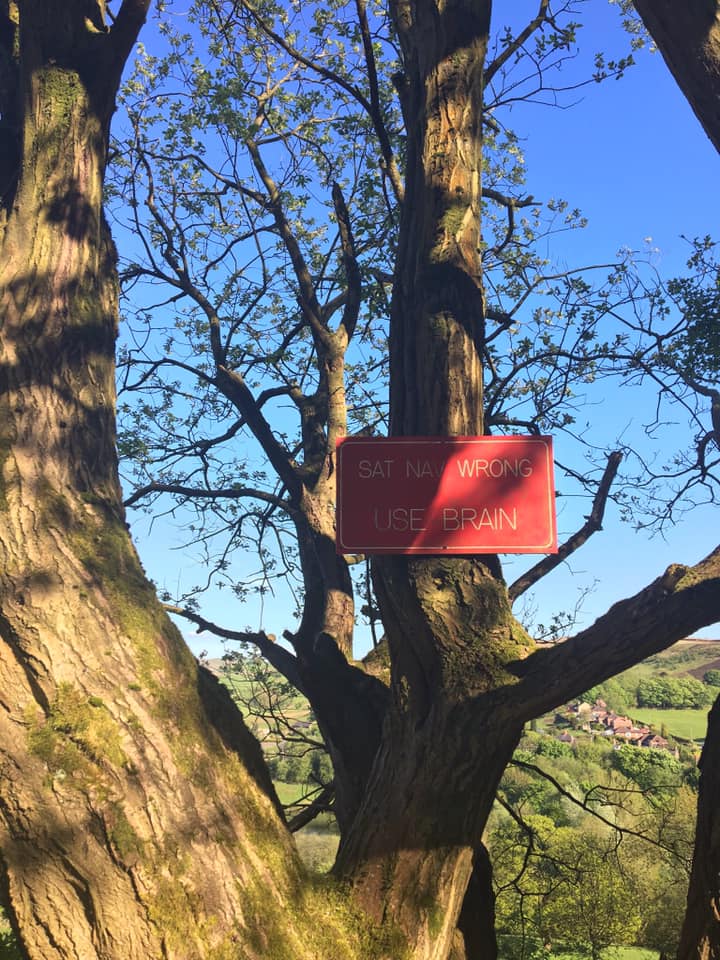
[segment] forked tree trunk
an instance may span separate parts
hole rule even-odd
[[[387,558],[375,573],[393,664],[393,700],[363,807],[340,848],[337,870],[351,881],[360,904],[376,921],[392,918],[410,942],[412,958],[446,958],[452,949],[475,854],[503,772],[522,731],[523,719],[505,688],[516,682],[504,666],[527,653],[526,638],[510,616],[505,587],[482,564],[459,560]],[[491,913],[489,875],[485,869],[483,914]],[[468,956],[493,957],[493,938],[488,938],[483,955],[477,955],[477,940]]]
[[[114,252],[102,214],[102,190],[109,121],[122,66],[147,9],[148,0],[125,0],[110,31],[104,26],[102,5],[27,1],[1,5],[4,64],[12,66],[12,84],[3,73],[3,114],[18,119],[17,158],[0,223],[0,564],[0,842],[7,901],[25,952],[33,960],[135,960],[228,957],[242,941],[245,957],[267,957],[269,937],[288,934],[281,919],[299,873],[258,750],[222,688],[202,672],[159,606],[134,553],[123,517],[114,444],[114,344],[117,316]]]
[[[397,926],[406,940],[413,960],[446,960],[449,956],[485,960],[496,955],[494,937],[479,934],[492,912],[489,863],[475,877],[473,900],[483,899],[481,914],[464,898],[498,782],[526,721],[674,641],[718,614],[720,549],[693,569],[675,565],[636,597],[614,607],[597,624],[555,652],[537,651],[513,616],[497,558],[378,557],[373,565],[376,593],[389,644],[392,672],[391,699],[381,744],[361,809],[341,843],[336,871],[350,882],[356,898],[373,918]],[[391,432],[404,437],[483,434],[482,362],[484,309],[480,271],[480,186],[482,147],[482,76],[492,4],[453,0],[418,0],[413,4],[397,1],[390,4],[403,55],[403,74],[397,78],[407,132],[407,186],[400,229],[390,332]],[[467,931],[464,946],[459,943],[458,924]]]
[[[415,960],[438,960],[458,951],[457,927],[478,844],[501,776],[522,730],[522,722],[504,710],[495,690],[506,681],[504,663],[522,656],[530,643],[512,617],[504,584],[494,559],[378,558],[373,573],[392,660],[392,702],[381,749],[360,814],[340,849],[337,870],[352,880],[357,899],[378,920],[390,916],[407,937]],[[482,151],[482,77],[489,29],[490,3],[420,1],[416,4],[392,3],[391,8],[402,47],[404,73],[397,81],[408,135],[407,182],[396,268],[391,327],[391,430],[394,435],[474,435],[483,433],[482,359],[484,308],[480,270],[480,198]],[[493,957],[492,937],[485,956]]]

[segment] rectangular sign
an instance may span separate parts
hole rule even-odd
[[[502,437],[412,438],[379,438],[349,437],[339,442],[337,450],[337,548],[339,553],[456,554],[493,553],[556,553],[557,549],[552,443],[549,437],[508,436]]]

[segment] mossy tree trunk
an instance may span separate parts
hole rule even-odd
[[[709,716],[707,735],[700,763],[701,770],[694,858],[689,888],[688,901],[678,952],[678,960],[717,960],[720,956],[720,874],[717,867],[720,862],[720,810],[717,805],[720,794],[720,698],[717,698]]]
[[[377,559],[373,574],[391,655],[393,702],[381,751],[361,815],[341,847],[338,869],[353,880],[357,897],[375,917],[393,916],[407,935],[415,958],[446,957],[452,948],[472,866],[498,782],[523,727],[493,693],[508,682],[505,663],[522,657],[531,643],[513,619],[505,587],[494,559],[396,558]],[[391,4],[403,52],[404,73],[397,81],[408,135],[407,179],[394,288],[391,333],[391,428],[393,435],[446,436],[483,434],[482,357],[484,308],[480,270],[480,198],[482,151],[482,79],[489,32],[491,3]],[[490,886],[483,883],[485,906],[489,908]]]
[[[34,960],[135,960],[228,957],[241,941],[246,957],[266,957],[270,925],[260,919],[275,904],[285,907],[299,876],[258,750],[222,687],[201,671],[159,605],[134,553],[123,517],[114,442],[114,344],[118,312],[114,252],[102,212],[102,191],[110,119],[122,68],[148,11],[149,0],[125,0],[108,27],[103,3],[4,0],[0,5],[0,114],[13,136],[0,155],[3,202],[0,220],[0,616],[0,843],[6,900],[25,952]]]
[[[716,0],[687,0],[682,5],[669,0],[633,0],[634,5],[683,93],[716,149],[720,152],[720,3]]]
[[[720,610],[720,550],[695,568],[673,567],[636,597],[616,606],[590,629],[552,652],[537,649],[514,617],[499,563],[496,557],[377,557],[374,563],[374,580],[391,659],[391,698],[380,747],[360,812],[343,838],[335,870],[350,882],[361,906],[377,921],[391,919],[405,934],[413,960],[440,960],[452,956],[483,960],[495,956],[494,936],[480,933],[491,929],[492,895],[489,866],[480,842],[496,789],[525,722],[680,637]],[[480,204],[482,149],[482,80],[490,18],[491,2],[420,0],[390,3],[403,54],[403,72],[397,80],[408,135],[405,203],[402,214],[391,318],[391,433],[397,436],[483,435],[483,367],[484,315],[480,255]]]
[[[672,74],[716,150],[720,153],[720,2],[716,0],[690,0],[682,5],[667,0],[634,0],[634,5]],[[717,772],[720,761],[720,700],[716,702],[710,714],[706,740],[701,761],[702,772],[699,792],[697,832],[686,914],[678,954],[681,960],[720,958],[720,822],[717,817],[720,804],[720,777]],[[712,412],[712,429],[709,442],[720,449],[720,390],[706,389]]]

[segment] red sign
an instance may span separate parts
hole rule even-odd
[[[337,445],[337,548],[339,553],[454,554],[493,553],[556,553],[557,546],[551,437],[508,437],[406,438],[346,438]]]

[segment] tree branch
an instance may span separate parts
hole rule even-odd
[[[308,267],[296,237],[286,217],[281,195],[275,182],[268,171],[256,142],[248,140],[246,145],[256,170],[265,187],[268,197],[268,206],[272,213],[279,234],[291,261],[300,292],[300,306],[318,349],[329,348],[332,335],[323,322],[321,309]]]
[[[380,147],[383,168],[389,178],[396,200],[403,201],[403,182],[393,154],[391,142],[384,124],[379,106],[375,101],[377,94],[377,82],[374,57],[365,10],[365,6],[362,0],[356,0],[356,6],[371,89],[371,101],[353,84],[336,72],[305,56],[283,37],[273,30],[247,0],[242,5],[248,11],[262,31],[276,44],[298,63],[313,71],[319,76],[343,89],[360,105],[372,122]]]
[[[604,824],[621,836],[630,836],[641,839],[658,847],[678,861],[687,869],[688,865],[687,858],[678,853],[673,847],[653,838],[642,832],[620,824],[617,820],[605,817],[596,807],[599,802],[604,805],[621,806],[608,800],[597,800],[598,786],[594,786],[585,792],[582,799],[577,798],[568,790],[551,774],[535,764],[525,761],[514,759],[509,764],[535,774],[547,780],[560,795]],[[617,792],[617,788],[608,787],[600,789]],[[645,793],[641,789],[633,792]]]
[[[537,29],[548,19],[547,14],[550,0],[541,0],[537,14],[526,26],[504,49],[484,71],[484,83],[489,84],[493,77],[501,68],[522,46]]]
[[[299,498],[301,483],[298,473],[287,452],[277,439],[268,422],[262,413],[251,391],[240,374],[223,366],[217,366],[217,385],[222,392],[236,407],[243,416],[253,434],[260,444],[281,481],[287,488],[292,498]]]
[[[573,553],[587,542],[590,536],[601,529],[605,509],[611,486],[615,478],[622,456],[622,452],[616,451],[609,455],[607,464],[593,501],[591,512],[582,527],[560,546],[557,554],[546,556],[520,577],[509,587],[508,592],[512,603],[520,596],[568,558]]]
[[[240,643],[249,643],[257,647],[268,662],[276,669],[301,693],[306,694],[301,680],[296,657],[286,649],[276,643],[274,635],[261,631],[256,633],[234,631],[222,627],[185,608],[169,604],[163,604],[164,609],[169,613],[183,618],[195,624],[199,634],[206,631],[224,639]]]
[[[633,597],[616,603],[590,627],[568,640],[549,649],[538,649],[523,661],[517,661],[511,668],[521,681],[513,689],[512,697],[521,719],[530,720],[583,693],[592,686],[622,671],[691,634],[696,630],[720,620],[720,545],[703,560],[692,568],[673,563],[663,574]]]
[[[312,802],[303,808],[294,816],[288,822],[288,829],[292,832],[296,832],[317,818],[320,814],[328,812],[331,808],[331,804],[335,793],[334,781],[323,787]]]
[[[212,489],[191,487],[180,484],[166,483],[155,481],[138,488],[123,502],[125,507],[131,507],[140,500],[152,493],[169,493],[184,496],[190,499],[239,499],[243,497],[249,497],[282,509],[288,512],[292,511],[291,505],[280,498],[266,492],[252,488],[238,487]]]
[[[347,344],[351,341],[357,321],[361,302],[361,276],[357,261],[355,247],[348,210],[339,184],[334,183],[332,189],[332,195],[339,231],[344,270],[347,283],[347,290],[342,319],[340,326],[344,330]]]
[[[483,198],[492,200],[505,207],[507,212],[508,222],[505,235],[503,239],[496,247],[492,248],[493,255],[498,256],[511,241],[515,231],[515,210],[521,208],[533,205],[537,206],[541,205],[531,197],[519,199],[504,195],[491,188],[484,187],[482,191]]]
[[[362,104],[368,113],[373,124],[380,146],[383,162],[383,168],[390,181],[393,192],[397,201],[402,202],[404,195],[404,186],[402,177],[396,163],[388,134],[382,116],[375,57],[370,29],[367,17],[367,10],[365,0],[356,0],[356,7],[363,44],[370,94],[370,105]]]
[[[121,72],[143,25],[146,20],[151,0],[124,0],[110,29],[109,37],[111,42],[115,69]]]

